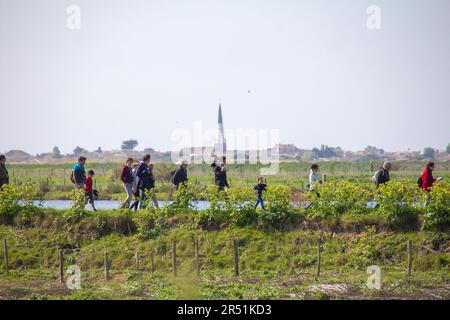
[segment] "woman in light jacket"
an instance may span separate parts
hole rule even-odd
[[[310,169],[308,185],[307,186],[307,190],[310,191],[314,191],[314,186],[316,183],[320,183],[321,184],[322,182],[319,177],[318,174],[319,166],[316,164],[312,164]]]

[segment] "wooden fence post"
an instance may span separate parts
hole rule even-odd
[[[8,247],[6,238],[4,239],[3,240],[3,248],[4,252],[5,266],[6,275],[10,274],[9,273],[9,264]]]
[[[233,240],[234,252],[234,266],[235,276],[239,276],[239,265],[238,248],[238,243],[236,239]]]
[[[304,191],[304,183],[302,180],[301,185],[301,190]]]
[[[199,245],[198,240],[195,240],[194,244],[195,248],[195,262],[196,274],[199,279],[200,277],[200,262],[199,249]]]
[[[409,240],[408,243],[407,247],[408,253],[408,276],[411,276],[412,272],[412,240]]]
[[[173,276],[176,277],[177,275],[177,267],[176,263],[177,258],[176,249],[176,241],[174,240],[172,244],[172,258]]]
[[[327,179],[327,175],[325,174],[323,174],[322,177],[322,183],[325,183]]]
[[[317,242],[317,271],[316,278],[318,278],[320,277],[321,265],[321,239],[319,238]]]
[[[110,279],[109,270],[109,257],[107,252],[105,251],[104,255],[105,265],[105,271],[104,278],[105,276],[105,281],[108,281]]]
[[[153,273],[155,271],[154,262],[154,254],[152,250],[150,253],[150,271]]]
[[[60,275],[60,283],[64,283],[64,253],[63,249],[60,249],[59,252],[59,257]]]

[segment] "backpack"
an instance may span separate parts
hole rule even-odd
[[[376,185],[378,185],[379,177],[380,173],[381,175],[381,170],[382,169],[378,170],[375,172],[373,177],[372,178],[373,183]]]
[[[172,172],[171,170],[170,177],[170,181],[174,184],[175,184],[174,177],[175,179],[175,174],[177,170],[173,170]]]
[[[75,184],[74,173],[73,169],[70,174],[70,177],[69,178],[72,183]]]
[[[420,176],[417,181],[417,184],[419,188],[422,188],[423,186],[423,181],[421,176]]]

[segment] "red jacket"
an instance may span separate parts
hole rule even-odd
[[[432,172],[432,170],[425,168],[422,175],[422,189],[425,190],[429,190],[432,186],[435,180],[433,177]]]
[[[86,178],[85,187],[85,192],[92,192],[93,190],[93,180],[91,176],[89,176]]]
[[[121,171],[120,178],[120,180],[124,183],[132,183],[133,181],[133,175],[131,170],[128,166],[124,166]]]

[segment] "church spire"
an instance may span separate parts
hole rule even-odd
[[[223,123],[222,112],[221,105],[219,102],[218,120],[219,127],[221,123],[222,125]]]
[[[221,104],[219,102],[218,119],[218,136],[217,143],[214,149],[215,149],[215,154],[218,156],[224,156],[226,153],[226,141],[224,131],[223,120]]]

